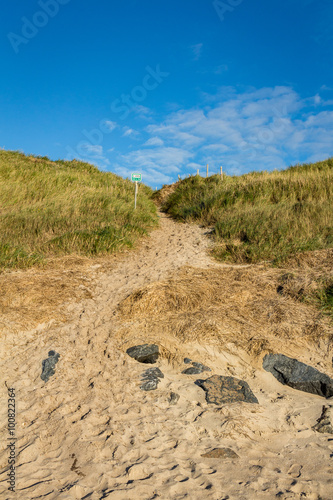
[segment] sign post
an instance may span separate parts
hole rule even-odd
[[[138,182],[141,182],[142,180],[142,174],[140,173],[141,174],[136,173],[132,173],[131,176],[132,183],[133,182],[135,182],[135,200],[134,207],[136,210],[137,200],[138,186]]]

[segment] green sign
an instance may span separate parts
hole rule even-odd
[[[141,174],[136,173],[132,173],[131,176],[131,180],[134,182],[141,182],[142,180],[142,174],[140,173]]]

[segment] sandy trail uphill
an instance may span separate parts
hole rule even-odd
[[[118,333],[128,327],[117,311],[120,303],[137,291],[178,275],[186,265],[199,270],[218,270],[237,267],[215,263],[207,253],[210,243],[203,229],[195,225],[176,223],[160,213],[160,228],[151,233],[135,252],[129,252],[115,259],[109,270],[93,265],[87,273],[95,284],[92,297],[68,305],[70,320],[60,325],[45,324],[31,331],[1,332],[1,400],[7,402],[7,387],[15,388],[16,400],[16,493],[8,492],[7,404],[1,405],[0,498],[49,499],[113,499],[117,500],[184,499],[244,499],[301,498],[329,500],[333,467],[330,462],[333,446],[327,435],[315,433],[311,428],[320,414],[323,401],[321,397],[298,392],[281,385],[269,374],[253,367],[247,352],[230,347],[224,351],[198,341],[184,345],[181,354],[209,365],[212,374],[227,374],[247,379],[260,404],[236,403],[229,406],[208,405],[204,391],[193,382],[199,377],[181,374],[184,367],[164,356],[156,364],[165,374],[156,391],[145,392],[140,389],[140,375],[150,366],[138,363],[126,354],[126,348],[146,341],[147,337],[139,320],[126,318],[130,323],[131,337]],[[53,375],[46,383],[40,378],[42,363],[50,351],[56,351],[60,356]],[[201,456],[216,447],[231,447],[239,457],[231,459],[207,458]],[[171,391],[181,396],[175,405],[170,402]],[[318,349],[314,359],[318,362],[322,359]]]

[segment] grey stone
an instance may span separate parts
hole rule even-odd
[[[238,402],[259,403],[257,399],[252,392],[248,384],[244,381],[233,377],[214,375],[205,380],[197,380],[195,383],[206,391],[206,401],[209,403],[220,405],[229,403]]]
[[[141,379],[144,383],[139,387],[143,390],[148,391],[152,390],[156,390],[159,382],[161,378],[164,378],[164,375],[158,367],[154,368],[150,368],[144,371],[141,375]]]
[[[184,357],[184,362],[185,364],[189,364],[193,361],[191,359],[186,357],[185,359]]]
[[[190,367],[182,371],[183,374],[187,374],[190,375],[195,374],[199,374],[203,372],[204,371],[210,371],[212,370],[208,367],[200,363],[194,362],[192,362],[192,367]]]
[[[332,424],[333,416],[333,408],[330,404],[328,407],[324,405],[322,408],[322,412],[321,415],[317,421],[317,422],[313,427],[314,430],[321,433],[326,433],[333,434],[333,428]]]
[[[192,366],[182,371],[183,375],[184,374],[190,375],[197,374],[203,373],[201,372],[203,371],[198,368]]]
[[[55,366],[59,359],[60,355],[54,351],[52,349],[48,354],[49,357],[42,362],[42,370],[41,379],[45,382],[47,382],[51,376],[55,375]]]
[[[154,368],[150,368],[144,371],[141,375],[141,379],[147,379],[164,378],[164,375],[158,367]]]
[[[325,397],[327,398],[333,396],[333,381],[330,377],[314,368],[299,361],[281,354],[267,354],[263,360],[263,368],[267,371],[271,372],[278,381],[295,389]]]
[[[145,381],[140,387],[141,390],[147,391],[156,390],[158,385],[159,379],[157,378],[153,379],[150,379]]]
[[[192,366],[193,366],[202,370],[203,371],[210,371],[212,370],[208,367],[200,363],[194,362],[192,362]]]
[[[171,392],[169,396],[168,400],[171,405],[175,405],[178,401],[180,397],[179,394],[172,392]]]
[[[159,347],[154,344],[144,344],[142,345],[134,346],[130,348],[126,351],[129,356],[133,358],[142,363],[153,364],[157,361],[159,353]]]

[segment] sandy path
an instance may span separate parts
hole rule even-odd
[[[7,393],[5,385],[15,388],[17,405],[16,450],[17,454],[16,495],[7,491],[6,465],[8,457],[6,420],[7,404],[1,405],[0,498],[91,499],[109,498],[130,500],[167,499],[242,499],[301,498],[329,500],[332,496],[331,482],[333,445],[325,434],[316,434],[308,427],[321,414],[322,398],[293,391],[280,385],[266,372],[251,373],[245,353],[225,354],[208,352],[203,346],[188,346],[189,352],[201,354],[199,361],[209,360],[212,373],[223,374],[227,364],[232,364],[234,376],[251,378],[250,384],[261,405],[240,403],[221,408],[207,405],[203,391],[192,382],[198,377],[186,376],[163,360],[157,361],[165,376],[157,391],[146,393],[139,389],[141,372],[147,367],[134,361],[117,348],[113,339],[118,324],[113,314],[118,303],[129,294],[144,285],[165,278],[182,266],[189,265],[201,268],[219,266],[206,255],[209,242],[202,229],[194,225],[177,224],[161,214],[161,228],[153,232],[137,252],[122,257],[108,273],[101,273],[93,267],[91,273],[97,283],[93,298],[70,306],[71,321],[59,327],[45,326],[30,332],[3,335],[1,354],[2,401],[6,401]],[[40,378],[42,361],[50,349],[61,353],[55,375],[45,384]],[[231,447],[241,458],[225,461],[200,457],[203,453],[220,446]],[[171,390],[181,397],[175,406],[167,402]],[[142,343],[138,332],[137,344]]]

